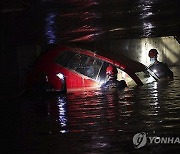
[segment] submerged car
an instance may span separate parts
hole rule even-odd
[[[105,52],[98,52],[96,53],[91,51],[78,48],[63,46],[59,46],[54,49],[46,53],[39,58],[36,64],[34,69],[30,75],[27,80],[27,88],[43,89],[43,90],[51,92],[63,92],[91,88],[97,88],[101,86],[106,80],[106,69],[108,66],[110,64],[116,67],[118,71],[117,80],[125,80],[128,86],[138,85],[142,85],[151,81],[155,80],[151,73],[148,71],[146,66],[136,61],[130,59],[122,55],[115,55],[111,53]]]

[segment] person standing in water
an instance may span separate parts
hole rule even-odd
[[[156,49],[152,49],[148,52],[150,53],[148,54],[150,58],[150,63],[151,63],[149,67],[148,68],[153,72],[154,72],[159,79],[173,79],[173,72],[168,68],[167,64],[164,63],[157,60],[158,51]]]
[[[121,89],[125,89],[123,88],[127,87],[127,85],[125,81],[124,80],[118,81],[117,78],[118,71],[117,68],[110,64],[109,65],[106,69],[106,74],[107,82],[102,85],[101,88],[107,88],[105,89],[110,88],[116,88],[120,90]]]

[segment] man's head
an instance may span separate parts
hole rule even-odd
[[[118,72],[116,67],[110,64],[109,65],[106,70],[106,74],[108,77],[109,78],[117,78],[117,76]]]
[[[150,58],[150,63],[152,64],[157,61],[157,59],[158,51],[156,49],[152,49],[148,52],[150,53],[148,54]]]

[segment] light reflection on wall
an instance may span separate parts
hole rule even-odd
[[[143,31],[145,32],[143,32],[145,36],[150,36],[152,33],[152,29],[156,27],[150,22],[144,22],[143,25]]]
[[[144,19],[149,17],[155,14],[152,12],[152,7],[154,3],[154,1],[150,0],[140,0],[140,4],[139,7],[142,12],[140,15],[142,20],[143,19]]]
[[[153,6],[155,2],[153,0],[149,0],[143,1],[145,0],[139,0],[139,6],[138,6],[140,10],[142,13],[140,15],[140,19],[142,20],[143,34],[146,37],[151,36],[153,31],[152,31],[155,27],[155,25],[151,22],[147,20],[152,16],[156,14],[153,13]],[[142,39],[141,42],[141,52],[139,56],[140,56],[139,61],[145,65],[148,66],[150,63],[148,55],[149,50],[153,48],[154,48],[151,43],[149,43],[148,39]]]
[[[102,33],[93,33],[95,34],[91,34],[77,38],[78,39],[70,40],[73,42],[84,41],[88,41],[86,42],[91,41],[95,40],[95,38],[96,38]]]
[[[141,51],[140,58],[140,62],[147,66],[151,65],[150,64],[150,60],[148,56],[148,53],[150,49],[154,48],[151,43],[149,43],[147,39],[142,39],[141,42]]]
[[[148,18],[154,15],[155,15],[152,10],[154,3],[154,1],[153,0],[149,0],[143,1],[145,0],[140,0],[140,5],[138,6],[140,9],[142,13],[140,15],[140,19],[142,19],[142,22],[143,26],[142,24],[143,29],[143,33],[145,33],[142,35],[146,36],[146,37],[151,35],[152,33],[152,29],[156,27],[155,26],[152,22],[148,21]]]
[[[90,7],[94,5],[97,5],[98,3],[98,1],[96,0],[84,0],[86,1],[82,0],[66,0],[67,3],[72,4],[78,6],[80,6],[82,8],[86,8]]]
[[[57,14],[54,12],[50,12],[48,13],[47,14],[47,15],[45,19],[45,33],[47,41],[48,44],[52,44],[56,43],[56,39],[57,39],[55,34],[55,30],[56,26],[55,26]]]
[[[100,14],[93,11],[87,11],[79,15],[78,19],[79,18],[80,19],[79,26],[78,26],[75,28],[74,26],[72,30],[69,30],[67,34],[71,36],[73,38],[69,40],[72,42],[86,42],[95,40],[99,38],[103,33],[103,29],[96,24],[94,23],[98,22],[95,20],[102,17],[101,16]]]
[[[158,60],[164,62],[170,66],[173,65],[178,65],[179,63],[179,58],[178,56],[180,52],[180,46],[178,42],[173,38],[175,37],[170,36],[169,37],[165,37],[149,38],[144,38],[140,39],[140,46],[141,48],[136,52],[138,55],[138,59],[136,59],[147,66],[151,65],[150,64],[150,57],[149,59],[148,54],[149,50],[154,48],[158,50]]]
[[[166,56],[161,58],[165,60],[169,59],[173,64],[174,64],[178,63],[179,59],[179,56],[178,56],[180,53],[180,44],[176,41],[174,37],[170,36],[172,37],[161,37],[161,43],[163,44],[162,48],[164,52],[163,51],[163,56]]]

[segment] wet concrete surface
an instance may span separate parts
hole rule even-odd
[[[174,144],[152,144],[148,143],[144,146],[138,149],[134,147],[133,141],[133,137],[136,133],[145,132],[147,136],[174,137],[180,137],[180,88],[179,84],[180,78],[180,67],[173,67],[174,77],[174,81],[156,82],[139,87],[134,87],[119,91],[106,91],[102,92],[101,90],[68,93],[67,95],[46,96],[48,95],[30,95],[26,94],[19,96],[8,97],[1,99],[1,128],[3,128],[0,134],[1,142],[1,152],[5,153],[48,154],[58,153],[67,154],[71,153],[78,154],[82,153],[88,154],[93,153],[113,153],[117,154],[122,153],[179,153],[180,147],[178,143]]]

